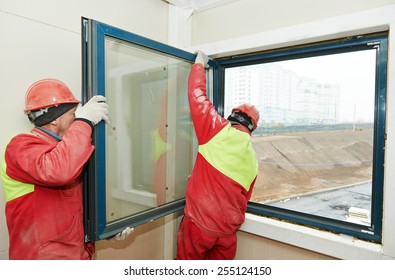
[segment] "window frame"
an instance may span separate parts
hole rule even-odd
[[[127,227],[134,227],[182,210],[185,205],[185,197],[151,209],[129,216],[120,219],[114,222],[106,223],[106,187],[105,170],[106,166],[105,149],[105,124],[102,122],[94,127],[92,135],[92,140],[95,150],[89,161],[84,168],[84,216],[85,240],[93,242],[104,239],[108,239]],[[138,35],[88,18],[82,18],[81,24],[82,56],[82,103],[86,102],[94,95],[105,95],[105,40],[106,36],[125,41],[154,52],[172,56],[193,63],[195,59],[196,55]]]
[[[253,214],[320,229],[336,233],[345,234],[377,243],[381,242],[382,236],[383,196],[384,158],[386,132],[385,131],[386,107],[387,61],[388,57],[388,35],[385,31],[381,33],[361,35],[352,37],[342,38],[334,40],[267,51],[263,52],[242,54],[230,57],[220,57],[216,58],[216,76],[218,80],[218,102],[217,107],[219,112],[223,115],[224,111],[225,89],[225,72],[226,68],[236,67],[294,59],[311,57],[328,54],[332,54],[357,51],[372,48],[376,48],[376,90],[375,96],[373,146],[372,179],[371,227],[322,217],[252,202],[248,202],[247,212]]]
[[[262,52],[248,53],[230,57],[219,57],[210,61],[208,86],[212,87],[212,101],[220,114],[224,115],[225,68],[234,67],[321,55],[355,51],[361,48],[377,48],[376,79],[375,113],[373,143],[372,206],[371,227],[297,212],[252,202],[248,203],[247,212],[255,215],[268,217],[340,234],[345,234],[380,244],[382,235],[384,162],[385,141],[387,64],[388,54],[388,34],[384,32],[339,39]],[[95,241],[111,237],[127,226],[137,226],[167,215],[183,210],[185,203],[185,198],[143,212],[106,225],[105,181],[97,171],[105,169],[105,125],[101,123],[94,128],[92,137],[96,150],[84,170],[84,222],[86,233],[86,241]],[[186,60],[193,63],[196,55],[114,27],[91,19],[82,18],[82,102],[84,103],[92,96],[97,94],[104,95],[105,86],[103,77],[104,73],[104,37],[108,36],[127,41],[151,50]]]

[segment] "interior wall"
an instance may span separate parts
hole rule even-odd
[[[237,245],[237,250],[235,260],[333,260],[337,258],[335,258],[301,248],[276,241],[271,239],[245,232],[239,231],[237,236],[238,240]]]
[[[168,32],[168,6],[165,2],[156,0],[115,0],[111,1],[95,0],[74,0],[62,1],[40,0],[31,1],[27,0],[1,0],[0,5],[0,83],[1,87],[0,94],[1,99],[0,106],[0,154],[4,154],[4,148],[10,138],[18,133],[30,131],[32,127],[27,118],[23,113],[25,92],[30,85],[36,80],[48,77],[53,77],[65,81],[78,99],[81,97],[81,17],[91,18],[138,34],[167,44]],[[5,201],[4,192],[0,189],[0,260],[8,259],[8,234],[4,215]],[[160,234],[157,229],[157,222],[146,227],[143,234],[150,235],[154,232]],[[112,253],[117,254],[113,247],[118,245],[111,244],[105,256],[111,258]],[[136,237],[136,244],[145,240]],[[149,242],[164,242],[154,238]],[[129,250],[130,244],[124,244],[125,250]],[[133,256],[139,258],[139,253],[133,252]],[[159,244],[158,248],[164,247]]]
[[[104,240],[96,243],[96,254],[95,256],[97,260],[145,260],[143,259],[152,260],[161,260],[165,259],[164,251],[165,247],[164,237],[165,233],[165,218],[162,218],[137,227],[131,236],[122,241],[112,241]]]
[[[198,11],[193,14],[192,23],[192,45],[199,45],[258,33],[285,27],[346,14],[384,6],[395,3],[395,0],[350,0],[346,1],[338,0],[329,1],[305,0],[292,1],[288,0],[269,1],[255,0],[240,0],[208,10]]]

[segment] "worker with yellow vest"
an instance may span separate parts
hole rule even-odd
[[[68,259],[87,260],[94,258],[95,246],[92,242],[84,243],[83,212],[82,170],[95,148],[91,143],[93,127],[103,120],[109,122],[109,112],[105,97],[97,95],[92,97],[83,107],[79,105],[80,101],[76,99],[68,87],[60,80],[50,78],[40,80],[31,85],[26,93],[25,112],[30,120],[35,126],[30,133],[22,133],[13,137],[6,147],[2,162],[2,167],[0,173],[4,189],[6,201],[5,212],[9,236],[9,260],[38,260],[49,259],[64,260]],[[116,235],[112,240],[121,240],[130,235],[133,230],[129,227]]]
[[[186,205],[184,211],[184,216],[178,231],[177,254],[176,259],[182,260],[189,259],[197,260],[220,259],[233,259],[236,253],[236,232],[244,221],[246,208],[252,192],[258,172],[258,163],[251,142],[251,134],[257,127],[259,119],[259,112],[253,105],[243,104],[233,109],[231,115],[226,119],[219,115],[206,94],[206,81],[205,68],[208,62],[208,57],[198,50],[195,63],[192,67],[188,82],[188,96],[191,115],[198,142],[198,152],[195,164],[188,182],[186,193]]]

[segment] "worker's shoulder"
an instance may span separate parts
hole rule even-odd
[[[40,136],[37,134],[30,132],[28,133],[22,133],[18,134],[11,138],[8,145],[12,144],[17,145],[21,145],[24,143],[40,141],[42,141]]]

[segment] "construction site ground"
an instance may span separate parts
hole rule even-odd
[[[307,132],[292,133],[277,135],[265,135],[252,137],[252,142],[259,164],[259,172],[251,200],[256,202],[271,201],[332,189],[371,181],[372,176],[373,134],[372,129],[354,130]]]

